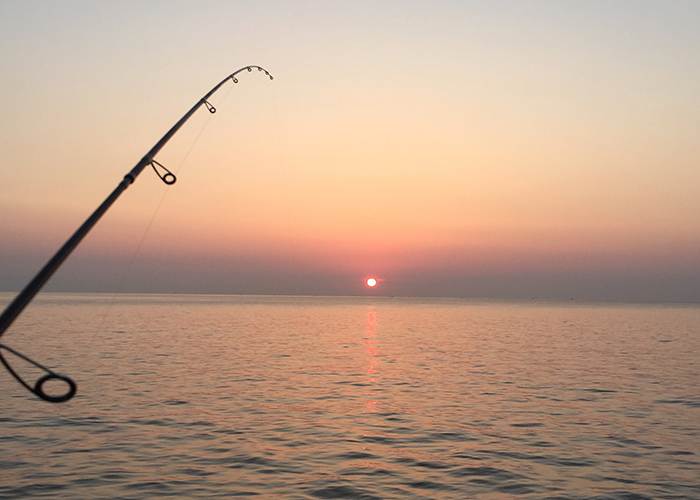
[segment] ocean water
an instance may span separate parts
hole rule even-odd
[[[79,393],[68,403],[48,404],[33,397],[4,372],[0,373],[0,499],[142,499],[146,498],[415,499],[663,499],[700,498],[700,306],[627,305],[415,299],[150,295],[42,294],[3,338],[3,342],[77,380]],[[26,364],[8,357],[29,378],[37,375]],[[0,294],[3,307],[14,296]]]

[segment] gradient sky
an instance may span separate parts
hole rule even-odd
[[[0,290],[18,291],[151,147],[206,92],[232,71],[249,64],[263,65],[276,77],[272,83],[260,73],[243,74],[238,85],[227,84],[213,99],[216,115],[201,110],[157,157],[179,176],[177,184],[166,188],[151,170],[144,170],[47,286],[47,290],[224,293],[347,294],[700,302],[700,3],[696,1],[266,1],[3,1],[0,5]],[[383,280],[370,292],[362,280],[371,274]]]

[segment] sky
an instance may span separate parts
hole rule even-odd
[[[177,184],[167,186],[148,168],[119,199],[47,285],[46,291],[422,296],[700,303],[700,3],[693,1],[292,1],[4,1],[0,3],[0,290],[18,292],[167,130],[212,87],[241,66],[260,65],[276,77],[271,81],[259,72],[240,74],[239,84],[227,83],[211,99],[217,114],[201,109],[156,157],[178,176]],[[381,280],[372,291],[363,284],[367,275]]]

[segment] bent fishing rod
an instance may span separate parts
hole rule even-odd
[[[165,167],[154,159],[157,154],[173,136],[201,106],[205,106],[210,113],[215,113],[217,109],[207,100],[229,80],[238,84],[237,75],[244,71],[252,72],[253,68],[263,72],[272,80],[273,76],[261,66],[245,66],[229,75],[206,94],[178,121],[124,177],[117,187],[64,244],[6,308],[0,316],[0,337],[4,333],[92,228],[117,199],[135,180],[146,167],[151,166],[162,181],[169,186],[176,182],[176,176]],[[54,403],[65,402],[75,395],[77,387],[74,381],[68,376],[59,374],[0,342],[0,361],[11,375],[25,388],[43,400]],[[14,370],[3,355],[3,350],[33,365],[45,373],[31,386]],[[67,389],[65,393],[58,395],[47,394],[44,389],[44,383],[54,380],[67,384]]]

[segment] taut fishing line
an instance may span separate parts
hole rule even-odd
[[[131,254],[115,288],[117,293],[121,293],[124,287],[124,283],[134,266],[149,233],[170,190],[165,186],[163,193],[158,202],[148,223],[143,231],[139,240]],[[217,102],[216,107],[212,106],[207,114],[206,118],[178,166],[174,169],[174,173],[177,175],[185,164],[208,125],[217,107],[221,106],[233,89],[233,86],[229,86],[223,97]],[[111,303],[103,314],[98,329],[103,331],[109,317],[113,303]]]
[[[165,200],[170,190],[165,188],[159,201],[134,250],[131,256],[116,288],[118,293],[122,290],[124,281],[132,268],[135,261],[146,239]],[[191,145],[185,154],[182,160],[175,170],[175,174],[179,174],[179,172],[190,155],[205,129],[209,123],[214,113],[210,112]],[[226,96],[230,93],[232,87],[229,87]]]
[[[161,208],[169,192],[169,189],[164,189],[161,197],[150,220],[147,225],[132,255],[120,280],[117,290],[121,290],[126,276],[133,267],[133,265],[145,241],[147,236],[150,231]],[[189,148],[178,166],[174,171],[178,174],[191,154],[195,146],[198,142],[216,110],[216,107],[208,108],[210,112]],[[217,105],[223,104],[233,88],[231,85]]]
[[[160,179],[168,186],[176,182],[176,176],[166,167],[154,159],[157,154],[174,135],[200,107],[205,106],[212,115],[217,110],[208,100],[230,79],[234,84],[238,82],[237,75],[243,71],[252,72],[254,68],[264,73],[272,80],[272,75],[261,66],[246,66],[229,75],[206,94],[161,138],[123,179],[110,195],[105,200],[87,219],[5,309],[0,316],[0,337],[4,334],[11,325],[66,259],[116,200],[135,180],[146,167],[151,166]],[[55,403],[69,401],[75,394],[78,387],[70,377],[60,374],[5,345],[0,342],[0,360],[9,373],[25,388],[43,400]],[[4,354],[10,354],[33,365],[45,373],[31,386],[15,371],[6,359]],[[68,385],[65,393],[57,395],[46,394],[43,387],[46,382],[58,380]]]
[[[151,217],[143,231],[126,264],[120,276],[115,288],[117,294],[122,293],[127,276],[129,275],[151,229],[162,206],[170,190],[165,185],[162,195],[155,208]],[[177,168],[174,169],[176,176],[181,169],[191,153],[211,119],[213,114],[209,112],[204,122],[192,143]],[[111,301],[103,314],[97,330],[103,331],[109,317],[114,301]],[[233,87],[231,85],[225,95],[226,97],[230,93]]]

